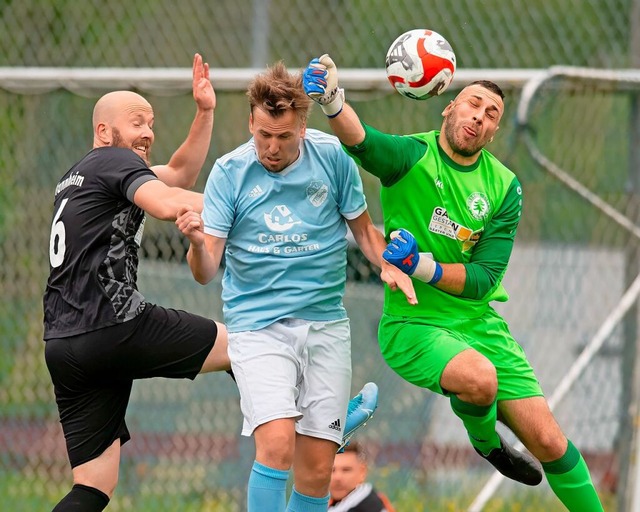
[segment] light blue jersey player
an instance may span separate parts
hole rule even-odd
[[[255,78],[247,90],[251,109],[249,124],[252,140],[217,160],[206,185],[203,216],[186,208],[176,223],[191,242],[187,257],[195,279],[204,284],[215,276],[224,253],[223,310],[229,333],[229,354],[239,389],[244,420],[243,434],[255,436],[256,458],[249,479],[247,502],[248,512],[327,511],[333,458],[353,417],[361,424],[374,412],[377,395],[375,385],[366,385],[355,401],[357,411],[347,417],[351,379],[350,325],[342,303],[346,278],[347,224],[366,257],[382,269],[381,278],[393,288],[404,290],[410,301],[416,301],[410,279],[381,258],[387,242],[370,220],[357,168],[334,137],[305,127],[311,101],[303,91],[301,75],[291,75],[280,62]],[[286,484],[291,466],[294,470],[294,487],[287,503]]]
[[[281,172],[268,172],[258,158],[254,139],[216,161],[206,186],[203,216],[205,233],[226,240],[223,292],[224,318],[229,332],[258,330],[284,318],[297,318],[312,321],[334,321],[347,318],[341,301],[344,294],[347,244],[345,220],[351,221],[366,213],[366,204],[356,164],[341,148],[336,137],[309,128],[301,141],[299,156]]]

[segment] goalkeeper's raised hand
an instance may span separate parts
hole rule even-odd
[[[320,57],[312,59],[303,73],[303,86],[306,94],[321,106],[322,110],[329,117],[336,117],[342,110],[344,102],[344,90],[338,87],[338,82],[337,69],[333,61],[327,53]]]
[[[407,274],[430,284],[435,284],[441,279],[443,271],[441,265],[434,261],[430,253],[420,253],[418,250],[417,242],[414,236],[408,231],[404,229],[399,229],[390,234],[391,239],[387,247],[383,253],[383,257],[386,261],[395,266]]]

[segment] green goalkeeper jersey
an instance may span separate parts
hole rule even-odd
[[[516,175],[483,148],[476,163],[470,166],[461,166],[449,158],[437,143],[439,131],[402,136],[385,134],[365,125],[366,138],[361,145],[345,148],[363,168],[379,178],[382,184],[381,199],[386,234],[401,228],[409,230],[416,238],[420,252],[430,252],[439,263],[460,263],[465,265],[467,275],[464,290],[460,296],[447,293],[418,280],[413,280],[419,303],[416,307],[408,304],[404,295],[386,287],[384,313],[396,316],[420,317],[433,323],[451,325],[452,321],[479,317],[486,311],[491,300],[506,301],[509,297],[501,283],[511,253],[522,208],[522,191]]]

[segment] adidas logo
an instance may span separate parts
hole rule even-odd
[[[329,423],[329,428],[333,429],[339,432],[341,432],[341,428],[340,419],[336,419],[335,421],[330,424]]]
[[[257,185],[250,191],[249,196],[250,198],[254,198],[257,197],[263,193],[263,192],[262,188],[258,185]]]

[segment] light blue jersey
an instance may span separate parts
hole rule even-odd
[[[346,278],[346,219],[355,219],[367,210],[361,179],[354,162],[342,149],[336,137],[308,128],[297,160],[278,174],[267,171],[258,160],[253,139],[216,161],[206,183],[203,216],[205,233],[226,239],[222,298],[225,323],[230,333],[263,328],[282,318],[297,318],[315,321],[329,321],[347,317],[342,302]]]

